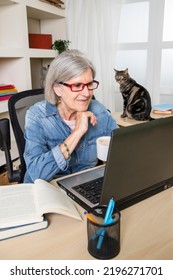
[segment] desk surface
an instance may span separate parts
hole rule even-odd
[[[112,113],[112,114],[116,121],[119,126],[122,127],[130,126],[136,124],[140,124],[145,122],[147,121],[139,121],[132,119],[126,118],[128,117],[124,118],[121,118],[121,116],[122,112],[116,112]],[[173,116],[173,115],[156,114],[151,113],[151,117],[155,119],[169,117]]]
[[[126,209],[121,212],[121,250],[119,254],[115,259],[128,260],[156,259],[161,260],[173,259],[173,188],[169,189],[151,197]],[[7,240],[0,241],[0,260],[21,260],[23,259],[28,260],[58,259],[61,260],[74,260],[78,259],[83,260],[95,259],[87,252],[87,241],[86,218],[84,216],[82,222],[71,218],[56,214],[48,214],[47,216],[50,224],[47,229]],[[78,207],[80,212],[83,217],[83,209]]]

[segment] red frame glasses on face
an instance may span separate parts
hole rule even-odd
[[[70,84],[62,82],[57,82],[55,83],[60,84],[66,86],[70,88],[72,92],[78,92],[82,91],[85,87],[86,86],[88,90],[94,90],[99,86],[99,82],[95,80],[94,80],[90,82],[85,84],[84,83],[80,83]]]

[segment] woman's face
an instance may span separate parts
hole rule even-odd
[[[87,111],[88,107],[93,95],[93,90],[88,90],[87,86],[85,86],[83,90],[78,92],[71,91],[70,87],[63,85],[58,84],[58,85],[54,84],[54,90],[57,95],[61,97],[61,102],[59,105],[62,109],[67,110],[71,112],[78,112]],[[91,69],[89,67],[84,73],[69,80],[63,82],[67,84],[82,84],[80,83],[86,84],[93,81],[93,78]]]

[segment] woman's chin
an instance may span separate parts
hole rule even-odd
[[[79,104],[78,102],[77,111],[82,111],[80,112],[84,111],[87,111],[88,110],[89,102],[80,102]]]

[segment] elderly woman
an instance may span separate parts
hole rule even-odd
[[[26,143],[24,155],[27,170],[25,175],[24,182],[34,182],[35,179],[40,178],[49,181],[54,178],[65,175],[96,166],[98,162],[96,151],[96,139],[101,136],[107,135],[111,135],[112,130],[118,127],[115,121],[105,107],[96,100],[92,99],[94,90],[98,87],[99,82],[95,80],[95,69],[92,63],[80,52],[76,50],[70,50],[62,53],[55,58],[50,65],[46,78],[45,85],[45,100],[37,103],[30,107],[26,114],[25,131],[25,135]]]

